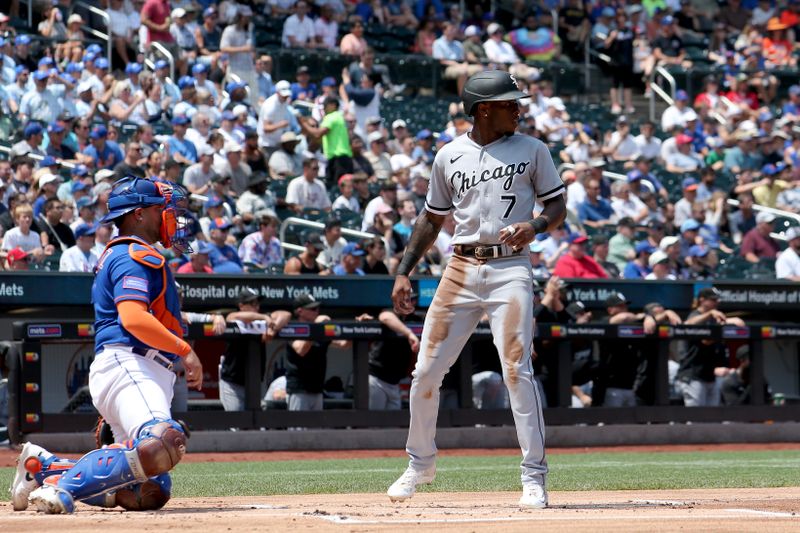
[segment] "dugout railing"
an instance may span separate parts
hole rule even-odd
[[[780,407],[764,403],[764,340],[800,340],[800,325],[753,325],[743,328],[731,326],[659,326],[653,334],[645,334],[642,326],[597,324],[538,324],[536,336],[558,344],[556,370],[558,406],[545,409],[546,423],[551,425],[742,421],[740,422],[800,421],[800,411],[793,406]],[[348,339],[353,341],[353,386],[352,409],[329,409],[313,412],[301,412],[261,408],[260,336],[250,334],[249,367],[247,374],[245,411],[194,410],[175,414],[196,430],[244,429],[304,427],[309,428],[401,427],[408,425],[408,411],[369,411],[368,406],[368,342],[395,334],[376,322],[335,321],[323,324],[290,323],[273,342],[301,339]],[[20,349],[9,351],[9,430],[11,441],[20,442],[26,434],[38,432],[80,432],[90,430],[96,421],[97,414],[44,412],[42,408],[44,349],[48,344],[80,341],[91,344],[94,328],[85,321],[22,321],[14,323],[14,337]],[[601,340],[611,338],[633,339],[651,343],[654,351],[655,405],[626,408],[570,408],[572,377],[572,341]],[[688,408],[669,404],[668,362],[670,341],[716,339],[750,344],[752,401],[750,405]],[[480,410],[472,408],[472,340],[491,336],[488,326],[481,324],[452,370],[457,374],[459,409],[439,411],[439,427],[486,425],[509,425],[513,423],[510,410]],[[235,324],[229,323],[224,335],[217,337],[211,333],[210,324],[192,324],[188,334],[189,339],[230,338],[241,334]],[[422,324],[409,324],[415,334],[421,334]]]

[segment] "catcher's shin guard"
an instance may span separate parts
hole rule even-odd
[[[69,492],[75,500],[84,500],[135,484],[148,482],[149,478],[158,476],[171,470],[180,460],[185,453],[186,435],[182,425],[172,420],[153,420],[142,427],[139,432],[139,438],[122,444],[115,444],[86,454],[70,469],[63,474],[57,482],[57,486]],[[168,489],[165,497],[151,498],[163,505],[169,497]],[[131,497],[132,505],[142,499],[135,494]]]

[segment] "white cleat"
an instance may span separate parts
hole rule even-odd
[[[17,465],[15,475],[9,490],[11,494],[12,503],[14,511],[24,511],[28,506],[28,497],[33,490],[40,486],[30,471],[36,472],[41,469],[41,459],[49,457],[49,453],[43,448],[27,441],[23,447],[17,461]]]
[[[519,506],[522,508],[539,509],[546,508],[548,504],[548,497],[546,489],[543,485],[535,484],[528,484],[523,486],[523,493],[519,501]]]
[[[74,510],[74,502],[70,493],[63,489],[49,484],[45,484],[32,492],[29,497],[29,503],[35,506],[38,511],[48,514],[71,514]]]
[[[392,502],[401,502],[410,498],[415,494],[417,486],[423,484],[430,484],[435,478],[435,465],[424,471],[418,471],[409,466],[403,474],[388,489],[387,494]]]

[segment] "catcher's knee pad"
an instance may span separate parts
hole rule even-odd
[[[168,473],[164,473],[150,479],[144,483],[138,484],[123,488],[117,491],[115,495],[115,503],[125,509],[131,511],[140,511],[157,510],[161,508],[169,501],[171,494],[171,479]]]
[[[144,425],[140,430],[134,445],[138,455],[140,463],[144,473],[149,478],[169,471],[179,463],[186,451],[187,432],[182,424],[169,418],[168,420],[154,420]]]

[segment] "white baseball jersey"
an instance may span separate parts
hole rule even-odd
[[[429,190],[425,205],[426,209],[433,214],[446,215],[453,209],[456,226],[453,244],[495,244],[500,242],[499,231],[512,223],[528,222],[531,218],[536,201],[545,201],[564,193],[564,185],[556,170],[546,145],[535,138],[517,133],[484,146],[477,144],[465,133],[439,150],[434,161]]]

